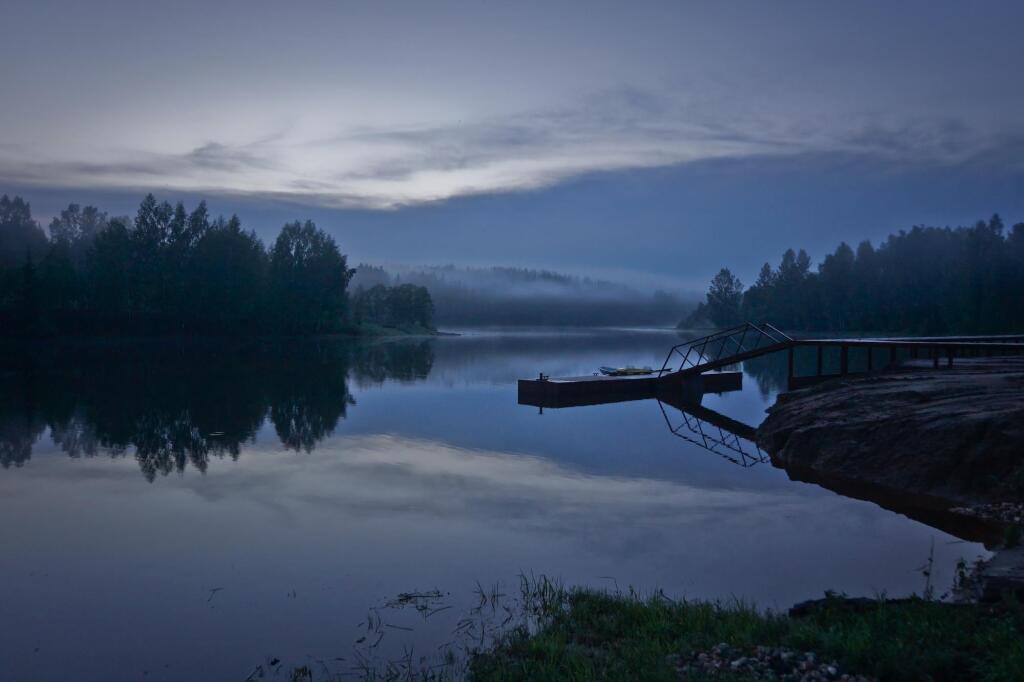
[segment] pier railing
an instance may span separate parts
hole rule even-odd
[[[944,359],[947,366],[952,366],[954,358],[1024,355],[1024,337],[1016,335],[934,337],[855,338],[811,338],[795,339],[770,324],[748,323],[679,344],[671,348],[657,376],[668,382],[719,369],[774,352],[786,351],[788,355],[788,387],[796,388],[837,376],[863,373],[891,366],[908,359],[928,358],[936,369]],[[816,371],[810,375],[797,375],[795,371],[795,351],[807,348],[814,350]],[[824,348],[839,348],[839,372],[825,374],[823,362]],[[858,372],[852,369],[849,359],[853,349],[866,355],[866,366]],[[885,356],[876,359],[876,353]]]
[[[756,324],[748,322],[742,325],[682,343],[671,348],[658,376],[671,372],[700,373],[738,362],[748,358],[783,349],[793,343],[793,339],[770,324]],[[676,361],[680,362],[679,368],[675,368]]]

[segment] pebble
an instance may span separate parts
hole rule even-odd
[[[998,521],[1005,523],[1020,523],[1024,515],[1024,502],[998,502],[1000,503],[983,504],[951,508],[952,512],[983,519]]]
[[[698,652],[687,658],[677,654],[665,659],[675,668],[681,679],[685,679],[695,673],[711,676],[726,674],[747,673],[752,680],[777,680],[791,682],[830,682],[835,681],[858,682],[872,682],[870,677],[842,672],[835,660],[824,664],[814,652],[799,652],[783,648],[759,646],[745,650],[730,646],[726,643],[720,643],[708,651]]]

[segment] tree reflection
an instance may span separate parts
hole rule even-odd
[[[267,369],[268,385],[271,389],[269,415],[279,439],[286,448],[297,451],[311,452],[317,443],[333,433],[339,421],[345,417],[348,406],[355,404],[346,384],[351,352],[351,346],[317,346],[306,348],[301,358],[293,357],[290,362],[273,363]]]
[[[754,378],[762,399],[768,400],[772,394],[786,391],[788,387],[788,359],[785,352],[777,352],[746,360],[742,364],[744,373]]]
[[[69,457],[133,456],[147,480],[191,467],[205,473],[211,458],[236,458],[268,419],[285,449],[308,452],[333,433],[354,401],[348,386],[350,374],[377,380],[423,378],[431,370],[432,354],[429,343],[376,344],[383,350],[368,351],[362,344],[333,340],[296,340],[289,342],[231,342],[187,343],[160,341],[130,344],[117,342],[62,348],[23,348],[6,355],[0,367],[0,467],[20,466],[30,459],[34,447],[48,427],[52,442]]]
[[[32,365],[26,365],[24,372],[5,371],[4,367],[0,364],[0,467],[6,469],[12,467],[20,467],[30,460],[34,444],[46,429],[48,421],[42,407],[45,403],[33,378],[34,374]],[[14,357],[6,348],[0,347],[0,358],[7,359]]]
[[[30,459],[33,445],[45,429],[46,423],[35,414],[30,404],[20,404],[7,393],[7,385],[2,390],[3,396],[0,400],[0,467],[6,468],[21,466]]]
[[[388,379],[410,382],[424,379],[430,373],[434,358],[431,340],[400,340],[359,345],[353,348],[353,376],[359,386],[378,384]]]

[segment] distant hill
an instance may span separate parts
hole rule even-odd
[[[350,283],[350,290],[402,283],[410,283],[427,287],[434,302],[436,322],[441,325],[565,325],[591,326],[624,325],[671,325],[696,306],[698,296],[659,291],[643,292],[624,284],[542,270],[504,267],[468,268],[452,266],[393,266],[387,268],[362,264],[358,267]]]

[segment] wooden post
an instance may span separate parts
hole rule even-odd
[[[932,356],[933,364],[933,368],[939,368],[939,349],[935,348],[930,349],[930,353]]]
[[[844,376],[848,374],[848,346],[844,344],[841,346],[840,363],[840,375]]]
[[[817,344],[816,349],[816,372],[819,377],[823,375],[823,348],[821,344]]]
[[[789,345],[788,352],[788,376],[790,383],[794,376],[794,347]]]

